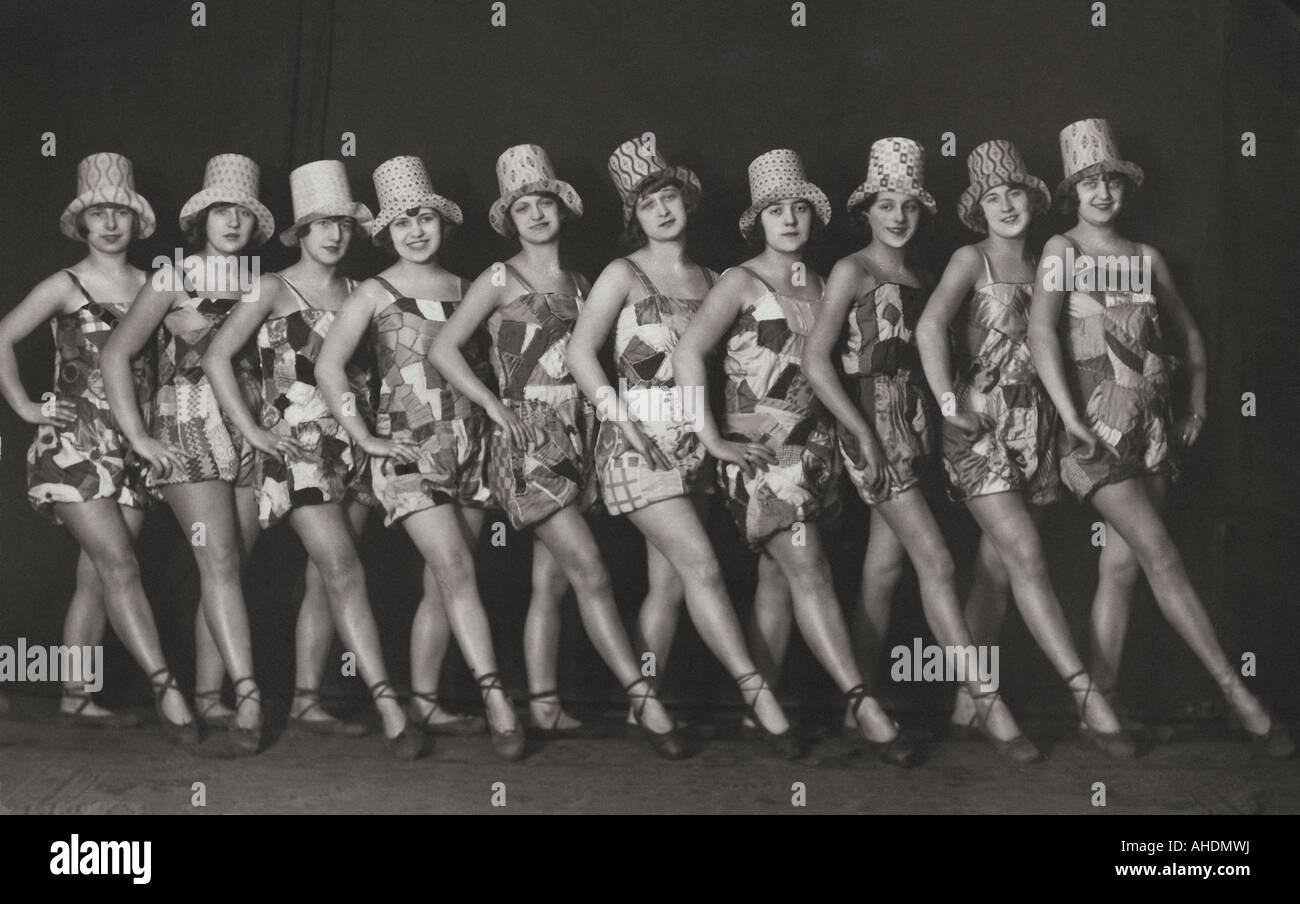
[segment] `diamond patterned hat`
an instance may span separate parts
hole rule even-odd
[[[1065,177],[1057,189],[1058,196],[1065,193],[1069,187],[1084,178],[1104,172],[1118,172],[1129,176],[1136,185],[1142,185],[1144,173],[1141,167],[1122,158],[1110,125],[1106,119],[1094,118],[1074,122],[1062,129],[1059,137]]]
[[[826,225],[831,218],[831,206],[825,193],[806,178],[802,161],[797,152],[789,149],[777,149],[764,153],[749,164],[748,173],[752,203],[739,219],[741,234],[748,235],[753,228],[759,212],[770,205],[786,199],[799,198],[812,204],[822,224]]]
[[[372,219],[371,211],[363,204],[353,201],[344,165],[339,160],[321,160],[299,166],[290,173],[290,186],[295,220],[292,225],[280,233],[280,241],[287,246],[298,245],[297,231],[303,226],[322,218],[344,216],[353,218],[359,226],[366,226]]]
[[[934,199],[923,187],[924,180],[925,150],[919,143],[911,139],[900,137],[879,139],[871,146],[865,181],[850,195],[847,206],[850,214],[871,195],[883,191],[898,192],[915,198],[932,214],[937,213],[937,205]]]
[[[241,205],[253,212],[257,220],[257,227],[254,238],[258,244],[266,242],[274,232],[274,219],[271,213],[258,199],[260,169],[254,161],[243,155],[230,153],[213,156],[207,161],[202,189],[190,198],[181,209],[179,220],[182,229],[188,228],[192,220],[209,205],[220,203]]]
[[[623,203],[623,217],[625,223],[630,221],[639,195],[639,188],[653,178],[662,176],[674,178],[698,193],[702,190],[699,179],[690,169],[680,166],[670,166],[656,148],[656,135],[647,131],[639,137],[623,142],[613,153],[609,159],[608,166],[611,177]]]
[[[78,182],[77,195],[60,216],[60,229],[67,237],[80,241],[86,241],[77,231],[76,218],[86,207],[108,203],[128,207],[135,212],[139,225],[138,237],[146,238],[154,232],[156,223],[155,214],[149,202],[135,191],[132,162],[121,154],[106,152],[89,155],[79,163],[77,175]]]
[[[972,151],[967,160],[970,184],[959,199],[958,208],[959,217],[966,226],[976,232],[987,233],[987,227],[976,214],[983,195],[992,189],[1003,185],[1014,184],[1023,185],[1038,196],[1035,207],[1041,212],[1050,206],[1051,197],[1046,185],[1038,178],[1029,174],[1018,149],[1011,141],[996,139],[981,144]]]
[[[517,200],[525,195],[545,192],[555,194],[575,218],[583,214],[583,206],[577,191],[568,183],[555,177],[553,166],[545,150],[539,146],[526,144],[511,147],[501,154],[496,165],[500,196],[490,209],[489,219],[493,229],[501,235],[506,235],[505,224],[508,209]]]
[[[430,207],[445,219],[458,225],[463,223],[463,215],[459,206],[450,200],[434,192],[424,162],[418,156],[399,156],[386,161],[376,168],[373,178],[380,209],[371,226],[372,239],[378,241],[380,235],[393,219],[408,210],[423,207]]]

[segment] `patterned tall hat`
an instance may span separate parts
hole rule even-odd
[[[64,235],[79,241],[86,241],[77,231],[76,218],[86,207],[108,203],[128,207],[135,212],[139,226],[138,236],[145,239],[154,232],[156,223],[155,214],[149,202],[135,191],[132,162],[121,154],[106,152],[89,155],[79,163],[77,174],[77,195],[60,216],[60,228]]]
[[[623,142],[613,153],[609,159],[608,166],[611,178],[622,200],[624,223],[630,222],[639,194],[640,188],[652,179],[660,176],[675,178],[698,193],[702,190],[698,177],[690,169],[680,166],[670,166],[657,150],[655,133],[647,131],[639,137]]]
[[[871,195],[883,191],[897,192],[916,198],[933,216],[937,211],[937,203],[924,187],[925,150],[919,143],[911,139],[900,137],[878,139],[870,148],[866,179],[849,197],[847,207],[850,214]]]
[[[1035,209],[1042,211],[1050,207],[1051,195],[1042,180],[1030,174],[1016,146],[1008,140],[996,139],[979,144],[970,154],[967,161],[970,184],[959,198],[958,209],[959,217],[966,226],[976,232],[987,233],[987,227],[977,215],[980,200],[989,190],[1003,185],[1014,184],[1023,185],[1037,196]]]
[[[274,232],[274,218],[268,209],[258,200],[260,169],[254,161],[243,155],[230,153],[213,156],[207,161],[202,189],[190,198],[181,209],[179,220],[182,229],[188,228],[193,219],[210,204],[238,204],[253,212],[258,223],[254,238],[259,244],[267,241]]]
[[[336,160],[321,160],[299,166],[289,174],[294,218],[294,223],[280,234],[280,241],[287,246],[298,245],[297,231],[303,226],[322,218],[344,216],[353,218],[359,226],[365,226],[374,218],[366,205],[353,201],[343,162]]]
[[[1110,124],[1104,118],[1078,120],[1061,130],[1059,138],[1065,177],[1057,189],[1058,196],[1064,194],[1070,186],[1084,178],[1106,172],[1118,172],[1129,176],[1136,185],[1141,185],[1145,174],[1140,166],[1122,158]]]
[[[500,196],[489,211],[489,219],[493,229],[501,235],[506,235],[505,224],[508,208],[523,195],[545,192],[555,194],[575,218],[583,214],[583,206],[577,191],[568,183],[555,177],[553,166],[545,150],[539,146],[526,144],[511,147],[501,154],[496,165],[498,183]]]
[[[758,213],[770,205],[786,199],[799,198],[812,204],[822,224],[826,225],[831,219],[831,206],[825,193],[806,178],[802,161],[797,152],[789,149],[775,149],[761,155],[749,164],[748,173],[752,203],[739,219],[740,232],[747,236],[754,226]]]
[[[409,210],[428,206],[445,219],[457,225],[464,223],[462,211],[456,203],[434,192],[424,163],[418,156],[398,156],[381,163],[372,175],[380,209],[370,228],[372,239],[376,241],[392,220]]]

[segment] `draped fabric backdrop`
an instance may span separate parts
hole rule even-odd
[[[355,155],[344,158],[357,196],[373,205],[372,169],[398,153],[425,157],[437,189],[460,202],[467,218],[442,255],[449,267],[470,277],[512,249],[488,227],[496,155],[512,143],[540,143],[583,197],[588,213],[566,239],[569,262],[592,277],[618,252],[619,204],[605,173],[606,156],[620,141],[653,129],[669,158],[696,168],[706,189],[692,238],[698,259],[720,270],[743,257],[735,218],[747,204],[746,164],[770,147],[795,147],[838,213],[811,262],[821,271],[862,243],[845,221],[843,202],[862,177],[870,142],[894,134],[918,138],[928,151],[927,184],[942,208],[917,249],[921,262],[937,274],[954,248],[973,239],[954,217],[968,151],[985,138],[1010,137],[1050,186],[1062,176],[1056,133],[1073,119],[1109,117],[1125,154],[1147,170],[1135,234],[1163,250],[1206,337],[1211,365],[1209,424],[1171,501],[1169,521],[1234,661],[1247,649],[1258,655],[1260,689],[1285,709],[1297,680],[1296,537],[1296,334],[1297,18],[1276,1],[1110,0],[1105,28],[1091,26],[1092,3],[1015,0],[808,3],[806,27],[793,27],[789,2],[654,0],[506,0],[506,27],[493,27],[487,0],[271,3],[208,0],[203,27],[192,25],[195,3],[102,1],[7,4],[1,14],[4,204],[0,251],[6,312],[38,280],[82,253],[57,231],[57,216],[74,194],[76,162],[91,151],[118,150],[134,160],[138,187],[159,213],[159,231],[131,252],[140,267],[180,246],[176,215],[212,154],[237,151],[261,163],[263,197],[282,224],[291,221],[287,173],[302,162],[341,155],[345,133],[355,136]],[[0,642],[56,643],[71,590],[76,547],[66,532],[40,520],[26,505],[23,456],[34,430],[0,405]],[[286,527],[263,536],[251,563],[249,590],[259,675],[269,695],[286,695],[292,679],[292,627],[304,552]],[[198,582],[186,538],[166,508],[158,507],[141,540],[143,570],[169,656],[182,675],[192,674],[192,621]],[[1123,685],[1169,709],[1211,697],[1211,682],[1162,620],[1145,588],[1135,606]],[[407,538],[373,523],[362,549],[391,670],[400,682],[407,673],[406,631],[419,591],[419,564]],[[510,534],[505,549],[484,545],[478,561],[504,673],[522,690],[521,629],[528,596],[529,539]],[[1050,511],[1045,528],[1054,578],[1081,640],[1096,574],[1090,511],[1069,502]],[[1004,687],[1023,708],[1063,708],[1067,697],[1014,615],[1002,641]],[[682,699],[731,701],[733,692],[684,619],[664,688]],[[645,586],[642,542],[626,522],[601,516],[598,531],[629,623]],[[603,701],[617,690],[567,610],[560,683],[569,695]],[[748,612],[754,565],[717,508],[711,526],[739,609]],[[796,639],[782,691],[811,705],[833,705],[833,688]],[[867,516],[857,507],[833,545],[842,602],[854,600]],[[34,399],[51,384],[52,342],[42,329],[19,348],[23,380]],[[899,594],[890,645],[926,633],[913,580]],[[976,535],[967,513],[936,500],[965,574]],[[144,681],[111,639],[110,695],[140,697]],[[384,260],[360,241],[348,261],[353,275],[370,275]],[[905,703],[946,706],[944,688],[899,689]],[[445,677],[452,695],[472,693],[462,661],[453,653]],[[284,267],[293,255],[275,242],[264,247],[263,271]],[[359,693],[356,681],[331,678],[326,689]],[[1258,154],[1242,156],[1243,132],[1253,132]],[[40,154],[46,132],[56,135],[56,156]],[[1255,393],[1257,415],[1241,414],[1245,392]],[[944,132],[955,135],[955,155],[940,154]],[[1068,223],[1041,223],[1037,242]]]

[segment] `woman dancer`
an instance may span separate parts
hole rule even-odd
[[[88,245],[82,261],[43,280],[0,323],[0,392],[16,413],[39,428],[28,454],[29,501],[38,512],[68,527],[81,548],[76,569],[76,587],[65,621],[63,643],[74,647],[100,644],[107,619],[134,658],[149,675],[164,733],[182,743],[198,743],[198,727],[165,661],[154,619],[142,586],[134,545],[143,524],[148,497],[140,464],[127,448],[104,396],[101,378],[101,349],[131,307],[146,276],[125,257],[132,240],[152,235],[156,221],[150,204],[135,191],[132,162],[115,152],[88,155],[78,166],[78,194],[60,217],[62,234]],[[14,346],[47,320],[52,326],[56,348],[54,391],[41,402],[32,401],[20,381]],[[138,720],[98,707],[83,683],[65,683],[60,711],[64,718],[81,726],[125,728]],[[152,391],[153,375],[146,356],[131,360],[127,377],[130,396],[144,404]]]
[[[437,694],[439,672],[448,644],[449,623],[484,696],[493,744],[498,753],[511,760],[524,756],[524,736],[498,675],[489,626],[477,588],[474,553],[491,498],[484,481],[484,413],[446,382],[428,358],[429,347],[460,303],[465,282],[442,267],[436,255],[448,230],[464,221],[459,206],[434,192],[422,160],[403,155],[383,162],[373,174],[381,209],[370,229],[374,242],[396,254],[397,262],[355,289],[336,318],[317,358],[316,373],[323,396],[335,417],[360,449],[371,457],[374,494],[385,510],[388,527],[400,523],[425,559],[425,594],[416,612],[410,647],[413,697],[408,715],[427,732],[465,734],[483,730],[482,721],[448,713],[440,707]],[[347,363],[367,334],[374,339],[381,389],[374,434],[355,405],[348,405]]]
[[[646,537],[649,588],[639,615],[639,631],[660,675],[666,665],[683,601],[706,643],[743,688],[760,677],[749,655],[703,522],[713,488],[714,466],[686,419],[698,403],[687,399],[673,380],[672,354],[679,337],[716,281],[715,274],[686,256],[686,228],[699,202],[700,183],[691,169],[668,165],[656,148],[653,132],[622,143],[609,160],[609,171],[623,202],[624,219],[634,252],[608,266],[593,286],[565,354],[575,381],[603,416],[596,445],[596,465],[605,505],[611,514],[626,515]],[[612,329],[621,382],[617,393],[608,383],[596,355]]]
[[[1106,119],[1085,119],[1069,125],[1059,134],[1065,177],[1057,190],[1077,216],[1073,228],[1048,240],[1039,266],[1030,315],[1029,339],[1033,362],[1065,425],[1060,444],[1061,480],[1081,501],[1089,501],[1106,520],[1106,542],[1101,559],[1102,572],[1093,612],[1095,659],[1110,691],[1117,676],[1136,566],[1146,575],[1161,612],[1206,667],[1257,746],[1270,756],[1284,758],[1295,752],[1289,731],[1250,693],[1222,650],[1209,618],[1157,509],[1164,495],[1170,437],[1186,447],[1195,442],[1206,420],[1206,362],[1204,345],[1161,254],[1151,246],[1129,240],[1120,232],[1118,218],[1133,200],[1145,174],[1137,164],[1123,160]],[[1171,424],[1162,330],[1166,323],[1183,336],[1190,375],[1189,415]]]
[[[1082,662],[1070,637],[1068,624],[1050,582],[1044,552],[1035,521],[1043,505],[1057,498],[1056,412],[1037,381],[1026,340],[1034,261],[1025,246],[1031,219],[1047,210],[1051,197],[1044,183],[1029,173],[1016,146],[1007,140],[995,140],[979,145],[967,159],[971,183],[959,201],[959,219],[988,238],[956,251],[916,326],[916,342],[928,381],[943,410],[943,458],[952,498],[967,505],[983,531],[965,619],[976,644],[995,644],[1011,590],[1032,634],[1071,687],[1082,677]],[[967,687],[960,687],[952,720],[957,727],[978,727],[978,713]],[[957,338],[959,363],[955,381],[948,350],[949,329],[970,298]],[[1117,741],[1097,739],[1110,746]]]
[[[184,204],[179,218],[189,246],[198,250],[184,258],[181,269],[164,265],[144,287],[103,351],[103,377],[107,399],[128,443],[150,467],[149,484],[160,492],[189,536],[200,578],[201,604],[196,633],[196,698],[210,701],[199,716],[210,724],[230,726],[238,753],[253,754],[260,750],[263,724],[260,693],[255,679],[248,619],[241,583],[241,568],[258,530],[253,483],[253,449],[223,415],[200,363],[209,341],[237,304],[250,267],[242,252],[252,240],[263,244],[274,231],[274,218],[258,198],[258,165],[240,154],[222,154],[206,162],[203,188]],[[147,429],[131,387],[129,362],[157,331],[159,338],[159,385]],[[256,350],[247,345],[239,355],[239,380],[250,405],[257,403]],[[218,701],[225,672],[232,678],[236,704],[233,720]]]
[[[387,677],[356,542],[368,514],[364,459],[329,411],[316,384],[313,364],[338,310],[354,286],[338,272],[356,226],[371,221],[370,210],[352,200],[343,164],[325,159],[296,168],[290,175],[295,222],[279,236],[286,246],[300,246],[300,261],[278,273],[262,277],[258,292],[241,303],[209,344],[201,362],[219,404],[245,440],[259,451],[255,486],[262,528],[288,519],[310,556],[296,635],[296,686],[289,727],[316,733],[358,735],[366,730],[328,715],[320,706],[319,690],[334,624],[357,661],[383,722],[385,744],[399,759],[414,759],[422,753],[423,737],[408,722]],[[232,363],[255,333],[264,385],[258,423],[240,390]],[[354,404],[368,411],[368,373],[355,365],[348,376]]]
[[[653,680],[642,673],[616,609],[609,576],[583,512],[594,503],[598,490],[594,469],[595,416],[591,405],[583,398],[567,368],[565,350],[585,293],[585,279],[560,268],[559,243],[565,221],[582,215],[581,199],[569,184],[557,179],[545,150],[532,144],[509,147],[496,162],[500,196],[490,210],[490,222],[497,233],[519,238],[518,254],[484,272],[466,292],[465,300],[435,341],[430,357],[449,382],[484,409],[495,424],[490,443],[489,475],[492,491],[516,531],[531,527],[540,543],[534,544],[534,604],[539,584],[556,603],[542,611],[531,604],[525,627],[525,656],[533,702],[554,701],[541,726],[562,729],[555,677],[559,631],[559,588],[565,578],[574,587],[585,628],[597,650],[623,685],[645,736],[661,756],[678,759],[688,753],[675,724],[657,697]],[[474,371],[461,350],[485,321],[492,339],[491,356],[502,396],[498,399]]]
[[[781,149],[762,154],[748,166],[752,204],[740,218],[740,230],[759,253],[721,276],[682,336],[673,357],[678,384],[696,395],[698,439],[723,468],[719,476],[730,511],[751,549],[761,552],[755,618],[758,629],[750,640],[766,649],[770,675],[741,689],[759,696],[777,678],[793,616],[813,653],[847,697],[849,714],[863,736],[885,761],[906,767],[919,760],[915,750],[867,689],[854,661],[817,522],[837,513],[840,463],[834,447],[835,424],[815,399],[803,372],[806,336],[822,303],[822,279],[808,270],[802,259],[816,219],[823,227],[831,217],[826,195],[805,178],[801,159],[794,151]],[[726,409],[720,429],[707,405],[705,356],[725,340]]]

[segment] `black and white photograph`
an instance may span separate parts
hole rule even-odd
[[[146,849],[101,847],[161,817],[216,815],[998,815],[1256,816],[1300,814],[1298,607],[1300,3],[1277,0],[57,0],[0,7],[3,204],[0,280],[0,815],[46,815],[32,875],[150,879]],[[1104,876],[1250,877],[1257,822],[1187,819],[1110,832],[1081,867]]]

